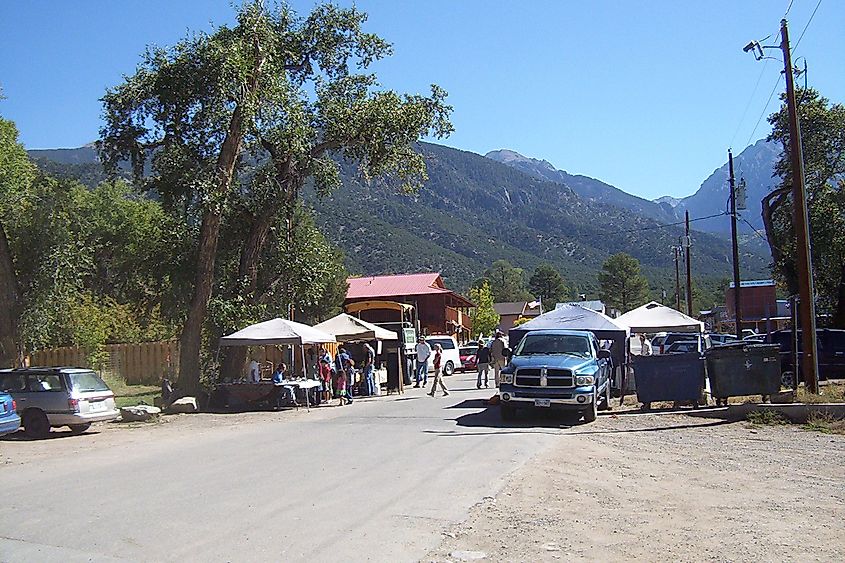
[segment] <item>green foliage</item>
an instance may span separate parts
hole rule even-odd
[[[812,246],[811,250],[818,314],[832,314],[835,324],[845,329],[845,227],[845,128],[845,106],[831,103],[812,88],[796,92],[801,129]],[[768,139],[782,143],[783,151],[776,165],[776,173],[782,180],[779,188],[764,201],[764,218],[768,207],[772,220],[766,226],[774,260],[774,274],[791,294],[797,293],[797,281],[795,237],[792,218],[793,209],[791,192],[792,178],[790,165],[788,113],[785,104],[768,119],[774,128]]]
[[[647,302],[648,298],[649,284],[645,277],[641,274],[639,261],[626,253],[617,253],[607,259],[604,263],[601,270],[598,274],[598,279],[600,286],[600,298],[610,307],[618,309],[624,313]]]
[[[490,336],[499,324],[500,320],[500,315],[494,310],[494,297],[489,283],[485,280],[480,286],[471,288],[469,294],[470,300],[477,305],[471,312],[472,326],[472,335],[477,338],[483,335]]]
[[[528,288],[533,294],[537,298],[548,304],[552,307],[557,303],[567,301],[571,295],[571,291],[557,270],[551,264],[545,263],[537,267],[529,280]]]
[[[473,285],[486,282],[489,283],[495,302],[504,302],[525,301],[533,298],[526,287],[526,276],[523,269],[514,267],[511,263],[506,260],[497,260],[483,273],[483,277]]]

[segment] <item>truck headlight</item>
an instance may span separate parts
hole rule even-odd
[[[504,383],[509,383],[507,384],[513,383],[513,374],[506,373],[502,373],[501,376],[503,384]]]
[[[576,386],[588,386],[594,384],[594,376],[576,376]]]

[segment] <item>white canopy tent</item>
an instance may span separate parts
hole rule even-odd
[[[229,335],[220,338],[219,342],[221,346],[250,346],[273,345],[296,345],[326,343],[333,343],[337,341],[333,335],[301,323],[280,318],[270,320],[254,324]]]
[[[700,333],[704,331],[704,323],[686,315],[676,310],[653,301],[642,306],[632,310],[614,319],[617,324],[628,327],[631,332],[642,333],[649,333],[665,331],[670,332],[685,332]]]
[[[398,334],[358,318],[342,313],[334,317],[316,325],[314,328],[330,334],[334,335],[338,342],[350,342],[374,340],[399,340]]]

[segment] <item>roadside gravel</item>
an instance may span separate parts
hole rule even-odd
[[[512,474],[499,494],[475,505],[468,520],[445,532],[442,544],[425,559],[433,561],[462,560],[523,561],[583,560],[786,561],[845,561],[845,437],[809,432],[793,426],[758,426],[671,414],[629,414],[602,416],[594,425],[576,426],[564,431],[557,443]]]

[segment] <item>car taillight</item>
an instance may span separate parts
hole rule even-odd
[[[12,410],[14,413],[17,409],[16,402],[13,398],[12,403]]]
[[[79,412],[79,399],[72,398],[68,398],[68,408],[74,412]]]
[[[661,355],[665,353],[665,346],[662,344],[661,343],[659,350],[661,351],[659,352]]]

